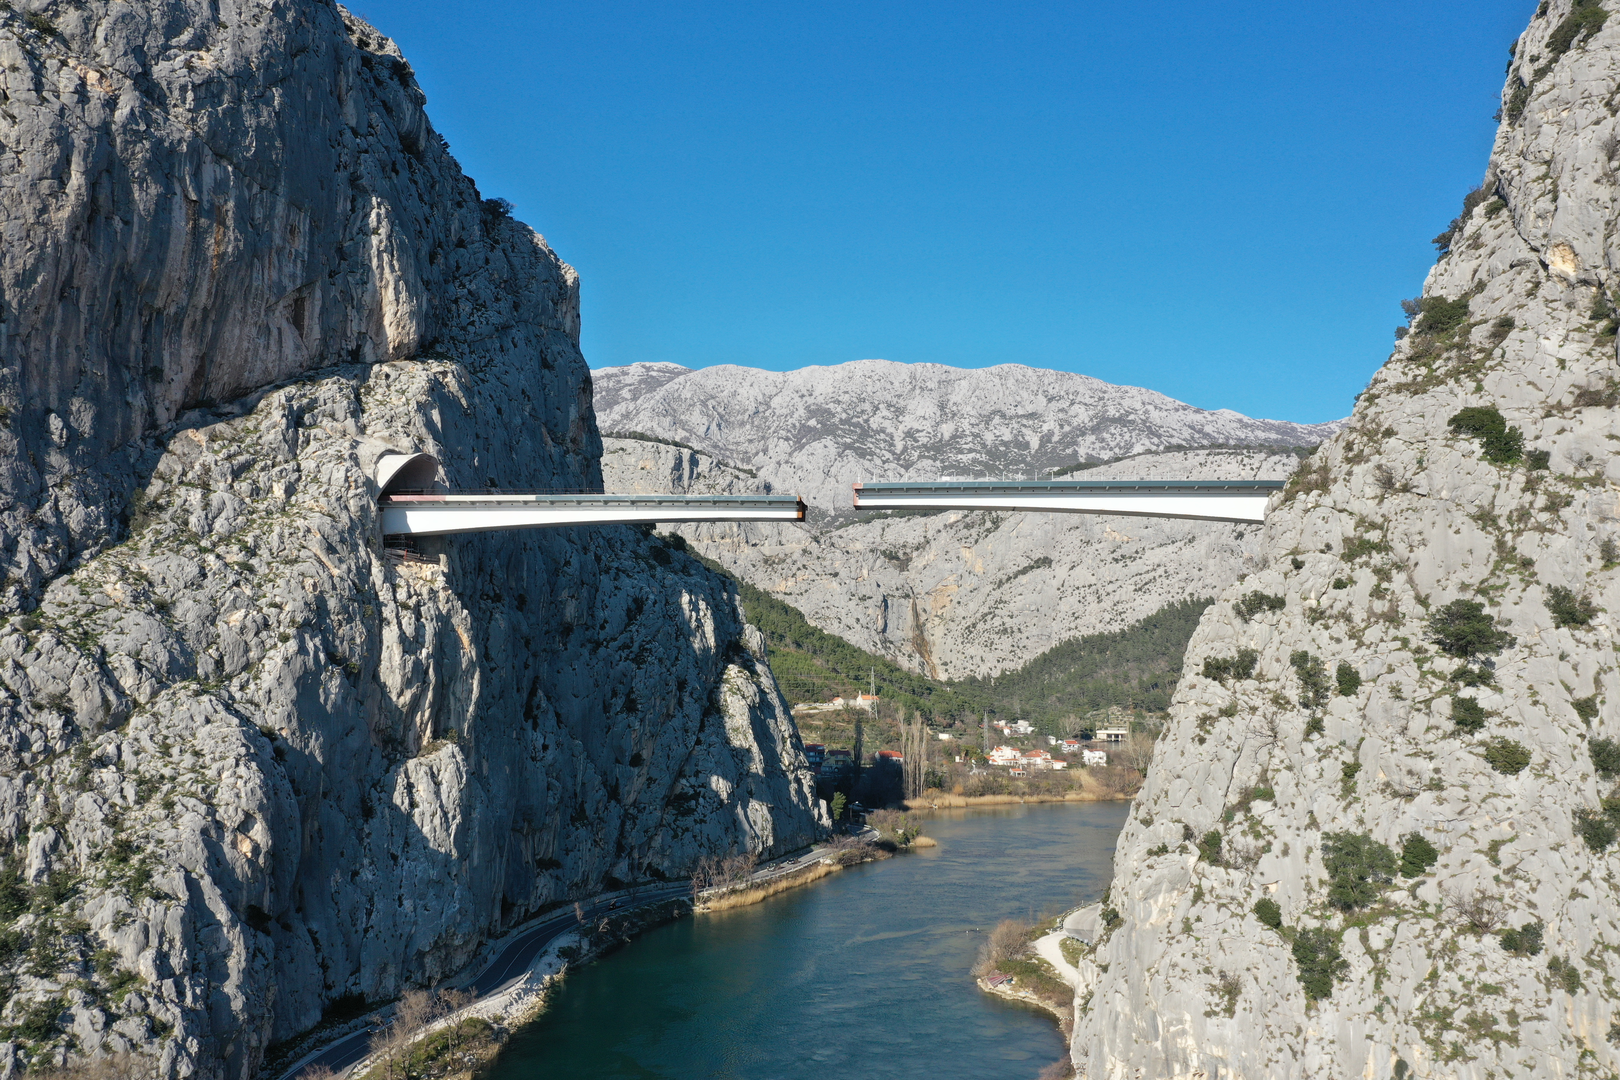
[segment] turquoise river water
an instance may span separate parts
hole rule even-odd
[[[649,932],[618,952],[570,973],[546,1013],[512,1040],[493,1073],[493,1080],[552,1080],[556,1078],[707,1080],[956,1080],[1030,1080],[1067,1051],[1051,1017],[980,993],[969,972],[985,933],[1000,918],[1050,914],[1098,898],[1110,877],[1115,840],[1129,810],[1126,802],[1016,806],[935,813],[924,826],[938,847],[847,870],[749,908],[681,920]]]

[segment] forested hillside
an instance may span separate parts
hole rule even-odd
[[[811,625],[796,608],[736,578],[747,620],[762,630],[769,644],[771,666],[791,703],[825,701],[875,689],[882,699],[903,708],[920,710],[937,723],[976,722],[987,713],[994,719],[1024,718],[1053,735],[1065,731],[1065,721],[1114,706],[1156,713],[1167,708],[1181,671],[1181,657],[1208,599],[1195,599],[1172,604],[1118,632],[1087,635],[1063,642],[1016,670],[991,679],[937,680],[912,672]],[[669,535],[665,542],[685,548],[680,536]],[[727,573],[718,563],[702,560],[718,573]]]

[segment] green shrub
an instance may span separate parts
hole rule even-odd
[[[1333,579],[1331,583],[1331,588],[1335,590],[1343,590],[1349,588],[1354,584],[1353,579],[1341,577]]]
[[[1400,874],[1405,877],[1418,877],[1439,861],[1439,852],[1427,839],[1417,832],[1413,832],[1406,837],[1403,843],[1400,861]]]
[[[1531,757],[1530,750],[1518,742],[1500,737],[1491,740],[1484,753],[1485,759],[1496,772],[1506,775],[1517,775],[1530,765]]]
[[[10,1027],[8,1033],[13,1038],[26,1042],[40,1043],[51,1037],[58,1030],[58,1021],[66,1006],[65,1000],[59,996],[36,1002],[24,1010],[18,1022]]]
[[[1596,694],[1573,700],[1572,705],[1578,716],[1589,723],[1597,716],[1599,707]]]
[[[1495,628],[1495,618],[1484,611],[1484,605],[1477,601],[1456,599],[1438,610],[1430,618],[1428,624],[1428,639],[1448,655],[1466,659],[1481,655],[1499,653],[1514,640],[1510,634]]]
[[[1356,777],[1362,769],[1362,764],[1358,761],[1351,760],[1343,763],[1341,769],[1341,796],[1347,800],[1356,790]]]
[[[1286,601],[1284,597],[1256,591],[1250,591],[1233,604],[1233,609],[1242,621],[1249,622],[1255,615],[1265,611],[1279,611],[1285,609]]]
[[[1477,733],[1486,725],[1487,713],[1476,699],[1453,694],[1451,715],[1456,729],[1467,734]]]
[[[1544,450],[1533,450],[1526,453],[1525,458],[1527,468],[1531,471],[1547,471],[1550,467],[1550,451]]]
[[[1605,538],[1599,545],[1599,552],[1603,570],[1611,569],[1620,565],[1620,543],[1613,538]]]
[[[1581,990],[1583,985],[1582,978],[1579,970],[1572,961],[1568,961],[1556,956],[1550,956],[1547,965],[1548,970],[1554,981],[1568,993],[1572,995]]]
[[[1575,812],[1575,829],[1590,850],[1596,852],[1602,852],[1612,845],[1620,832],[1606,814],[1585,809]]]
[[[1299,979],[1308,999],[1321,1000],[1331,996],[1334,981],[1343,977],[1349,965],[1342,959],[1338,936],[1324,927],[1300,928],[1292,944],[1292,953],[1298,966]]]
[[[19,869],[8,860],[0,865],[0,920],[9,921],[24,913],[28,908],[31,898],[29,890],[23,879]]]
[[[1282,925],[1282,913],[1279,905],[1273,900],[1268,897],[1263,897],[1254,904],[1253,912],[1262,924],[1274,930],[1280,929]]]
[[[1452,220],[1446,231],[1437,236],[1431,241],[1435,246],[1439,257],[1448,254],[1455,239],[1460,235],[1474,209],[1490,196],[1482,184],[1465,194],[1461,215]],[[1461,302],[1463,306],[1463,317],[1467,315],[1467,301],[1465,297]],[[1457,303],[1443,300],[1439,303]]]
[[[1328,874],[1328,901],[1332,906],[1346,911],[1369,906],[1391,880],[1397,866],[1396,856],[1389,847],[1365,834],[1337,832],[1323,835],[1323,861]]]
[[[1537,921],[1524,923],[1520,928],[1503,930],[1500,937],[1503,948],[1510,952],[1521,955],[1538,955],[1543,948],[1544,923]]]
[[[24,16],[24,21],[29,29],[46,36],[55,36],[59,33],[53,21],[45,15],[37,13],[31,13]]]
[[[1337,666],[1335,674],[1338,695],[1343,696],[1352,696],[1358,692],[1362,684],[1362,678],[1358,671],[1347,662],[1341,661]]]
[[[1452,671],[1448,678],[1460,686],[1475,687],[1495,684],[1494,674],[1489,668],[1482,666],[1476,668],[1466,664],[1462,664]]]
[[[1345,562],[1351,562],[1363,557],[1388,550],[1388,544],[1382,541],[1363,536],[1353,536],[1344,543],[1340,558]],[[1353,579],[1337,579],[1345,582],[1345,587],[1353,583]],[[1336,582],[1333,587],[1337,588],[1341,587]]]
[[[1588,625],[1597,613],[1597,609],[1591,599],[1584,595],[1577,596],[1573,591],[1565,587],[1555,585],[1549,587],[1547,591],[1546,607],[1553,618],[1556,627],[1572,627]]]
[[[1596,738],[1589,741],[1589,753],[1595,769],[1599,775],[1605,778],[1611,778],[1620,773],[1620,742],[1603,738]]]
[[[1208,657],[1203,661],[1202,676],[1224,683],[1229,679],[1243,680],[1252,678],[1258,659],[1258,651],[1246,648],[1239,650],[1236,657]]]
[[[1329,696],[1328,679],[1324,663],[1305,650],[1293,651],[1290,657],[1290,665],[1295,669],[1300,683],[1301,692],[1300,705],[1313,708],[1325,705]]]
[[[1609,14],[1600,6],[1598,0],[1578,0],[1573,11],[1555,27],[1547,41],[1547,62],[1552,62],[1568,52],[1578,40],[1582,41],[1601,30]]]
[[[1413,324],[1414,332],[1436,336],[1449,332],[1466,322],[1469,312],[1469,299],[1465,296],[1452,300],[1441,297],[1427,297],[1418,301],[1420,313]]]
[[[1518,427],[1508,427],[1502,414],[1493,406],[1475,406],[1462,409],[1451,417],[1448,424],[1453,433],[1475,437],[1480,441],[1484,460],[1497,464],[1510,464],[1521,459],[1523,448],[1523,433]]]
[[[1221,865],[1222,834],[1217,830],[1209,830],[1199,841],[1197,846],[1201,860],[1216,865]]]
[[[1304,738],[1308,738],[1314,735],[1325,733],[1325,724],[1323,718],[1319,716],[1313,716],[1307,722],[1304,732]]]

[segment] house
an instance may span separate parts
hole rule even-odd
[[[898,767],[904,764],[904,756],[901,752],[892,750],[880,750],[874,754],[874,764],[879,765],[887,764]]]
[[[1056,746],[1058,742],[1057,738],[1049,735],[1045,738],[1047,738],[1047,742],[1049,746]]]
[[[940,741],[949,741],[953,739],[953,735],[945,732],[936,732],[936,738]]]
[[[1028,775],[1026,769],[1015,766],[1009,770],[1009,776],[1017,778],[1025,777]]]
[[[989,763],[993,765],[1011,765],[1021,760],[1021,752],[1015,748],[1009,746],[1001,745],[991,750],[987,756]]]
[[[1106,752],[1099,750],[1082,750],[1081,755],[1081,762],[1083,766],[1105,766],[1109,763]]]
[[[1081,740],[1074,738],[1069,738],[1062,741],[1064,751],[1069,753],[1076,752],[1082,749],[1082,744]]]
[[[880,699],[877,695],[857,694],[856,698],[851,702],[846,702],[846,707],[850,707],[859,709],[870,712],[873,712]]]
[[[1110,743],[1120,743],[1125,741],[1129,734],[1128,728],[1118,727],[1096,729],[1096,739]]]
[[[824,761],[826,756],[824,744],[814,743],[805,743],[804,748],[807,761],[813,771],[818,770]]]

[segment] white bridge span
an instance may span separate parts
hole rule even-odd
[[[1059,512],[1190,519],[1262,524],[1270,496],[1284,487],[1284,481],[1266,480],[1206,481],[1140,480],[1136,481],[993,481],[854,484],[854,506],[863,509],[939,509]]]
[[[676,495],[515,493],[511,492],[449,493],[435,492],[440,463],[431,454],[383,454],[375,467],[384,536],[426,536],[473,532],[561,526],[739,521],[796,521],[805,519],[806,505],[795,496],[680,496]]]
[[[386,454],[376,465],[383,534],[390,536],[425,536],[484,531],[583,525],[769,521],[804,521],[807,507],[798,497],[761,495],[689,496],[655,494],[459,493],[435,492],[439,462],[429,454]],[[1282,480],[1193,481],[1170,480],[1082,481],[960,481],[854,484],[854,505],[861,509],[987,510],[1082,513],[1252,523],[1263,523],[1269,498],[1285,486]]]

